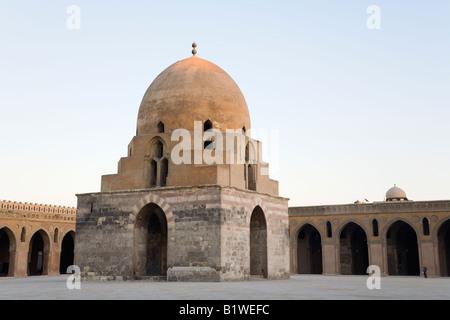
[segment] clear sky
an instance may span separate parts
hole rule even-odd
[[[395,182],[413,200],[450,200],[450,1],[313,0],[309,1],[144,1],[140,0],[118,1],[29,1],[0,0],[0,199],[71,206],[76,206],[76,193],[100,192],[101,175],[116,173],[119,159],[127,155],[127,147],[135,133],[138,108],[146,90],[156,76],[172,63],[190,56],[192,41],[197,43],[198,56],[219,65],[237,82],[247,101],[254,131],[268,132],[268,140],[261,139],[270,151],[266,161],[279,164],[272,167],[271,177],[279,181],[280,195],[290,198],[290,205],[346,204],[359,200],[382,201],[386,192]],[[73,12],[66,13],[70,5],[79,6],[80,29],[69,30],[66,21],[72,22]],[[278,130],[280,138],[276,154],[271,148],[270,130]],[[379,7],[379,16],[366,10],[371,4]],[[379,29],[368,29],[367,19],[373,24],[379,22]]]

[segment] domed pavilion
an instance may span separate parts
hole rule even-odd
[[[243,280],[258,277],[276,279],[289,277],[288,200],[278,196],[278,182],[268,177],[268,164],[261,160],[261,142],[251,138],[251,125],[249,112],[244,96],[236,83],[226,72],[212,62],[196,57],[195,43],[192,57],[174,63],[157,76],[144,94],[138,113],[136,134],[128,145],[127,156],[120,159],[117,173],[102,176],[101,192],[78,195],[75,255],[75,262],[81,269],[82,277],[89,279],[132,279],[159,278],[171,281],[212,281]]]

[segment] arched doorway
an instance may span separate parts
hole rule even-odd
[[[48,235],[43,230],[39,230],[33,235],[30,241],[29,247],[28,262],[28,275],[32,276],[37,275],[44,275],[48,274],[48,263],[49,239]]]
[[[350,221],[342,230],[340,234],[340,266],[341,274],[346,275],[362,275],[367,273],[367,269],[369,265],[368,256],[367,236],[364,230],[358,225]]]
[[[144,276],[165,275],[167,272],[167,220],[164,212],[157,204],[151,203],[143,207],[137,216],[134,229],[134,244],[133,267],[133,275],[140,277]]]
[[[267,228],[266,221],[263,210],[258,205],[253,211],[251,216],[250,223],[250,275],[257,276],[262,276],[266,279],[268,275],[267,264]]]
[[[401,221],[397,221],[391,225],[386,234],[387,251],[388,271],[389,275],[420,275],[419,258],[417,236],[414,230],[408,223]]]
[[[322,274],[322,250],[321,237],[317,229],[309,224],[305,224],[300,230],[298,234],[297,243],[297,256],[298,274]]]
[[[60,265],[60,274],[65,274],[67,273],[67,269],[69,266],[74,264],[74,240],[75,234],[73,231],[69,231],[64,237],[61,244]]]
[[[450,276],[450,220],[448,220],[440,226],[438,233],[438,248],[439,252],[440,270],[440,275],[446,277]]]
[[[5,227],[0,230],[0,277],[13,276],[14,274],[14,264],[15,244],[15,240],[14,235],[10,229]]]

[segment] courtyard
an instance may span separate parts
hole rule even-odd
[[[368,289],[366,283],[368,276],[347,276],[305,275],[295,274],[288,280],[260,280],[236,282],[181,282],[121,281],[101,282],[81,281],[79,289],[68,289],[66,283],[69,275],[54,276],[38,276],[22,278],[0,278],[0,300],[193,300],[319,300],[450,300],[450,278],[432,278],[397,276],[380,277],[380,289]]]

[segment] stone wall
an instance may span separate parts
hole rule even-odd
[[[226,187],[213,185],[197,187],[170,187],[129,191],[106,192],[78,195],[77,239],[75,257],[75,263],[80,266],[84,278],[96,280],[129,279],[136,279],[136,269],[133,265],[133,254],[136,250],[134,242],[134,234],[135,224],[145,206],[151,203],[155,204],[164,212],[167,222],[167,276],[169,281],[218,281],[250,279],[250,221],[253,210],[258,206],[262,209],[267,223],[267,246],[268,266],[267,277],[272,278],[289,278],[289,231],[287,211],[287,199]]]
[[[248,279],[250,275],[250,224],[251,216],[257,205],[261,208],[266,220],[267,232],[267,278],[277,279],[289,278],[289,229],[289,223],[287,213],[287,199],[265,195],[256,192],[246,191],[240,191],[233,189],[224,189],[222,198],[223,208],[228,210],[223,216],[222,233],[222,264],[227,272],[223,277],[224,280],[231,279]]]

